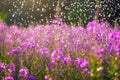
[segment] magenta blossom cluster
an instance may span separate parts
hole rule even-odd
[[[61,19],[57,21],[56,20],[51,24],[33,26],[27,27],[29,28],[17,27],[16,25],[8,26],[3,23],[0,23],[0,79],[7,80],[39,80],[90,80],[88,79],[95,80],[109,80],[109,78],[113,79],[115,78],[119,78],[119,67],[120,45],[120,33],[119,29],[115,29],[109,27],[111,26],[106,22],[99,22],[95,21],[89,22],[87,26],[84,29],[83,26],[78,26],[76,27],[67,25],[63,23]]]

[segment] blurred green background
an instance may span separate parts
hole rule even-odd
[[[1,22],[5,22],[5,21],[7,17],[7,13],[5,12],[0,11],[0,20]]]

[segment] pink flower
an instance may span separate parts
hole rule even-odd
[[[2,62],[0,62],[0,68],[4,69],[5,68],[5,64]]]
[[[64,63],[70,63],[72,61],[71,57],[65,57],[64,59]]]
[[[6,77],[3,79],[1,80],[14,80],[13,77],[9,76],[7,77]]]
[[[50,77],[47,75],[45,75],[44,78],[46,80]]]
[[[29,72],[27,68],[23,68],[19,70],[20,77],[21,76],[27,77]]]
[[[49,80],[53,80],[54,79],[50,77]]]
[[[63,55],[62,57],[62,52],[60,50],[56,50],[56,49],[52,52],[51,57],[51,62],[53,63],[57,60],[58,60],[62,59]]]
[[[82,68],[87,67],[89,63],[86,59],[77,58],[77,60],[76,61],[78,66]]]

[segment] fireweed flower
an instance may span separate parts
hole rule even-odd
[[[79,40],[77,40],[72,44],[76,47],[82,47],[82,42]]]
[[[97,26],[98,23],[96,21],[92,21],[88,23],[87,28],[88,33],[93,33],[93,29],[96,28],[94,26],[98,27]]]
[[[103,49],[105,48],[100,48],[99,51],[96,51],[97,55],[103,56],[101,55],[103,55],[105,50]]]
[[[90,70],[88,68],[84,68],[83,71],[89,73],[87,74],[91,74]]]
[[[9,63],[7,66],[7,68],[11,69],[15,69],[15,64],[13,63]]]
[[[29,72],[27,68],[23,68],[19,70],[19,75],[25,77],[27,77]]]
[[[19,47],[16,47],[11,51],[15,54],[20,54],[22,51],[23,50]]]
[[[77,61],[77,65],[81,68],[87,67],[89,64],[89,62],[85,59],[77,58],[76,63]]]
[[[42,55],[49,54],[49,49],[47,48],[40,48],[39,51],[39,53],[44,54]]]
[[[15,64],[14,63],[10,63],[7,65],[8,71],[8,72],[13,73],[15,72]]]
[[[54,79],[50,77],[48,80],[52,80]]]
[[[109,40],[110,40],[114,41],[115,39],[115,34],[112,32],[108,34],[108,36]]]
[[[63,25],[63,22],[61,18],[57,19],[55,19],[53,20],[53,24]]]
[[[111,54],[112,52],[113,54],[114,48],[114,47],[111,41],[110,43],[108,43],[107,47],[106,47],[108,52]]]
[[[7,30],[7,26],[3,23],[0,23],[0,31],[2,31],[3,32],[6,28]]]
[[[54,62],[63,58],[63,56],[60,50],[56,50],[56,49],[52,52],[51,57],[51,62],[54,63]]]
[[[45,75],[44,78],[46,80],[50,77],[47,75]]]
[[[93,48],[92,46],[93,53],[94,51],[95,56],[100,57],[102,57],[104,55],[105,51],[105,49],[101,47],[97,46],[97,48],[95,45]]]
[[[119,55],[120,53],[120,44],[119,42],[116,46],[115,50],[116,50],[117,55]]]
[[[71,63],[72,60],[71,57],[65,57],[64,59],[64,63]]]
[[[57,24],[57,20],[55,18],[53,21],[53,24]]]
[[[36,76],[32,75],[33,76],[29,76],[28,79],[29,80],[36,80]]]
[[[2,62],[0,62],[0,69],[4,69],[5,68],[5,64]]]
[[[108,27],[106,28],[110,27],[110,24],[108,22],[104,21],[100,22],[100,23],[102,27]]]
[[[27,48],[35,48],[35,44],[33,42],[29,42],[26,44]]]
[[[2,37],[0,35],[0,44],[2,41]]]
[[[3,79],[1,80],[14,80],[14,78],[10,76],[9,76],[7,77],[6,77]]]
[[[93,27],[98,23],[96,21],[92,21],[88,23],[87,27],[90,28],[88,27]]]

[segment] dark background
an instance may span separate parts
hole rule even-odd
[[[49,23],[52,23],[52,21],[55,17],[55,11],[57,3],[58,0],[0,0],[0,11],[8,13],[7,14],[7,18],[5,20],[6,23],[10,25],[14,24],[28,26],[30,24],[35,24],[39,23],[42,24],[46,24],[47,21],[49,21]],[[82,20],[82,24],[80,25],[86,25],[89,21],[93,20],[95,14],[96,8],[95,10],[96,1],[94,0],[59,0],[60,2],[61,12],[61,16],[64,22],[70,25],[78,25]],[[114,20],[118,18],[118,20],[117,20],[120,26],[120,0],[100,0],[100,10],[98,19],[100,20],[104,20],[108,21],[111,25],[114,25]]]

